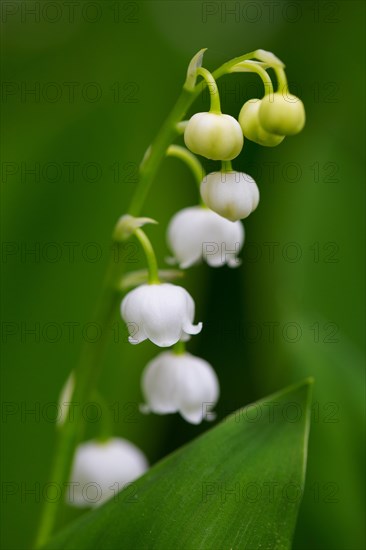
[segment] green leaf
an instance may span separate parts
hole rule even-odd
[[[196,83],[196,72],[198,68],[202,66],[203,56],[207,48],[203,48],[196,53],[191,60],[188,67],[186,80],[184,87],[188,90],[193,90]]]
[[[144,217],[136,217],[126,214],[120,217],[114,229],[113,236],[113,240],[117,242],[122,242],[126,240],[138,229],[142,227],[147,224],[157,224],[158,222],[152,218]]]
[[[304,485],[310,414],[310,391],[312,379],[307,380],[274,394],[232,414],[217,426],[152,467],[146,474],[119,494],[116,499],[85,515],[49,542],[46,548],[50,549],[150,549],[169,550],[173,548],[196,549],[202,548],[251,549],[286,549],[290,548]]]

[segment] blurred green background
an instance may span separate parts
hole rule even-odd
[[[54,408],[65,379],[77,361],[83,337],[94,338],[92,313],[110,251],[110,234],[116,219],[126,210],[136,182],[136,166],[178,96],[190,57],[202,47],[207,47],[205,66],[212,70],[226,60],[258,48],[269,49],[285,61],[291,90],[305,101],[308,125],[300,135],[287,139],[277,148],[267,149],[248,142],[233,166],[255,176],[261,192],[260,208],[245,222],[246,242],[241,269],[195,267],[187,273],[184,283],[197,301],[197,319],[205,322],[201,336],[194,338],[188,349],[213,363],[222,384],[217,418],[308,374],[316,378],[306,486],[293,548],[358,550],[364,547],[363,420],[364,378],[362,368],[364,320],[364,185],[363,170],[364,136],[364,55],[361,40],[365,5],[359,1],[253,2],[87,2],[77,3],[49,2],[4,2],[2,6],[3,35],[2,98],[3,130],[2,151],[3,235],[2,433],[3,549],[29,548],[35,535],[55,441]],[[147,342],[137,347],[128,346],[122,321],[115,318],[100,388],[115,412],[114,432],[140,445],[152,463],[209,427],[187,425],[178,415],[163,417],[139,415],[138,405],[142,400],[139,384],[141,370],[157,350]],[[160,226],[148,228],[162,264],[168,254],[164,230],[174,211],[197,202],[196,188],[187,169],[174,159],[165,160],[142,214],[158,219]],[[220,80],[223,111],[236,116],[246,99],[261,95],[261,86],[253,75],[237,75]],[[125,249],[130,270],[144,266],[138,247]],[[209,101],[205,93],[191,112],[206,110]],[[69,509],[62,521],[69,520],[77,514]],[[90,437],[95,426],[90,422]]]

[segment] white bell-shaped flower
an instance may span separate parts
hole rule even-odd
[[[73,463],[71,476],[66,495],[66,499],[69,505],[77,507],[91,507],[98,506],[114,496],[127,484],[141,476],[148,469],[148,462],[142,451],[129,441],[119,438],[112,438],[104,442],[92,440],[81,444],[77,447]]]
[[[231,171],[229,172],[214,172],[207,175],[201,183],[200,189],[202,198],[207,206],[212,210],[231,221],[235,221],[246,218],[249,214],[255,210],[259,202],[259,190],[253,178],[245,173]]]
[[[142,410],[146,412],[153,412],[159,414],[165,414],[179,412],[184,419],[193,424],[198,424],[204,419],[213,420],[213,414],[211,410],[217,402],[219,395],[219,383],[214,370],[208,362],[189,353],[176,354],[170,351],[161,353],[147,364],[142,376],[142,389],[146,402]]]
[[[195,309],[195,305],[191,296],[184,288],[168,283],[162,284],[148,284],[142,285],[129,292],[122,301],[121,312],[122,317],[126,323],[130,334],[129,341],[133,344],[137,344],[149,338],[155,344],[161,347],[170,347],[180,340],[186,340],[191,335],[198,334],[202,328],[202,323],[193,324]]]
[[[220,113],[204,112],[193,115],[187,124],[184,135],[184,140],[186,145],[192,152],[213,160],[222,160],[227,161],[236,158],[241,152],[243,145],[243,136],[241,128],[237,120],[231,116]]]
[[[237,257],[244,243],[244,229],[241,221],[233,222],[226,219],[207,208],[200,206],[196,206],[183,209],[175,214],[169,224],[167,232],[167,238],[169,246],[182,269],[189,267],[197,263],[203,258],[211,267],[217,267],[227,264],[231,267],[237,267],[240,263]]]

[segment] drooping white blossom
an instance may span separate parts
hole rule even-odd
[[[187,352],[177,354],[170,351],[164,351],[147,364],[142,376],[142,389],[146,402],[143,411],[164,414],[179,412],[185,420],[193,424],[199,424],[204,419],[212,420],[214,415],[210,412],[217,402],[219,395],[219,383],[214,370],[208,362]]]
[[[121,315],[126,323],[130,334],[129,339],[130,343],[137,344],[149,338],[157,346],[164,347],[170,347],[180,340],[185,340],[191,335],[198,334],[202,328],[202,323],[193,324],[195,309],[194,301],[188,292],[182,287],[168,283],[163,284],[148,284],[142,285],[129,292],[122,301],[121,308]]]
[[[237,267],[240,263],[237,257],[244,243],[244,228],[240,221],[233,222],[226,219],[207,208],[195,206],[183,209],[175,214],[169,224],[167,232],[168,244],[181,268],[187,268],[197,263],[202,259],[214,268],[227,264],[231,267]]]
[[[212,210],[231,221],[235,221],[246,218],[249,214],[255,210],[259,202],[259,190],[253,178],[247,174],[241,172],[232,171],[228,172],[214,172],[207,175],[203,180],[200,187],[201,195],[206,205]]]
[[[98,506],[114,496],[128,484],[142,475],[148,469],[148,462],[142,451],[129,441],[121,438],[112,438],[104,442],[93,440],[80,444],[77,448],[75,453],[70,480],[66,494],[66,500],[70,506],[81,507],[93,507]]]

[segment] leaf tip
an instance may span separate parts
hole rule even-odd
[[[194,55],[189,64],[187,72],[187,75],[184,87],[191,92],[193,90],[196,82],[196,69],[202,66],[203,56],[207,49],[208,48],[202,48]]]

